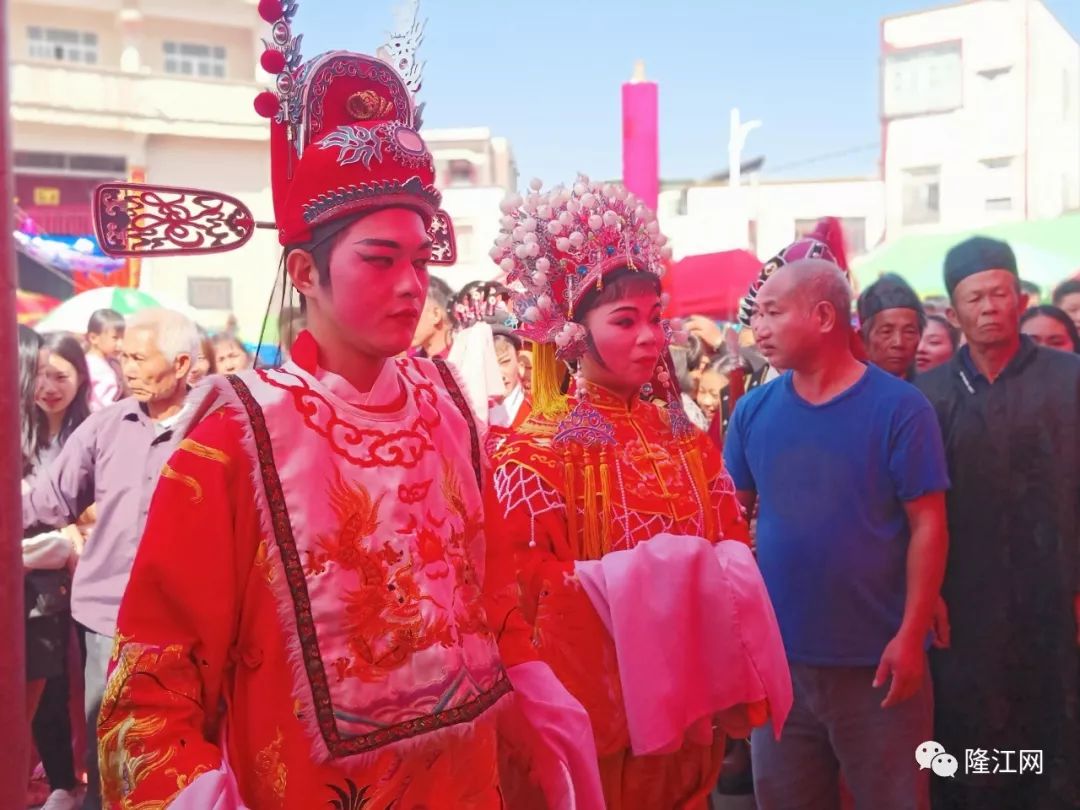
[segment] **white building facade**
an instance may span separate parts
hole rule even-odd
[[[743,177],[741,188],[731,188],[726,182],[668,183],[661,192],[658,215],[678,257],[741,248],[766,258],[807,230],[821,216],[837,216],[843,221],[852,259],[885,241],[912,234],[958,231],[1018,220],[1052,218],[1080,207],[1080,45],[1040,0],[970,0],[947,6],[884,19],[881,25],[881,175],[869,178],[772,181],[753,174]]]
[[[423,134],[436,163],[436,185],[443,193],[443,207],[453,218],[458,254],[457,262],[453,266],[432,268],[455,289],[459,289],[471,281],[494,279],[501,271],[490,258],[489,252],[499,231],[500,201],[518,185],[518,173],[510,145],[506,138],[494,136],[486,127],[456,129],[428,129]]]
[[[887,18],[882,23],[882,89],[881,104],[887,238],[909,233],[959,230],[1015,220],[1050,218],[1080,206],[1080,45],[1040,0],[973,0],[932,10]]]
[[[711,183],[669,187],[661,191],[658,204],[658,218],[663,231],[671,240],[675,259],[724,250],[745,249],[763,258],[772,256],[798,236],[809,232],[821,217],[834,216],[842,220],[851,256],[856,257],[879,243],[884,235],[884,190],[881,180],[870,178],[768,182],[751,175],[743,177],[745,185],[734,189],[725,183]]]

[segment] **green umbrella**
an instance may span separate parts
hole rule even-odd
[[[1016,255],[1021,278],[1036,283],[1045,291],[1080,270],[1080,214],[1070,214],[1055,219],[1010,223],[957,233],[905,236],[888,243],[853,263],[853,269],[859,288],[863,289],[885,273],[895,272],[904,278],[922,296],[944,293],[943,266],[946,253],[955,245],[974,235],[985,235],[1008,242]]]
[[[62,332],[85,333],[90,316],[99,309],[112,309],[124,316],[148,308],[163,307],[181,312],[194,320],[197,313],[187,305],[175,303],[161,297],[138,289],[118,287],[98,287],[79,294],[63,302],[38,323],[35,328],[39,333]]]

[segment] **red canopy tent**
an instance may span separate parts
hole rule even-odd
[[[718,320],[736,320],[740,301],[760,272],[763,263],[750,252],[743,250],[731,250],[709,254],[688,256],[675,263],[666,277],[665,288],[671,298],[669,311],[672,315],[683,317],[693,314],[706,315]]]

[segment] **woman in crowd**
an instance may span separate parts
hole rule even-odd
[[[75,525],[59,531],[50,531],[24,538],[22,548],[25,577],[28,708],[35,744],[42,759],[52,793],[44,807],[53,810],[76,807],[76,781],[68,700],[67,649],[71,631],[70,602],[71,568],[82,547],[82,536]],[[19,326],[19,344],[23,478],[25,486],[54,459],[65,441],[89,414],[90,377],[79,340],[67,334],[52,334],[43,342],[32,330]]]
[[[916,358],[916,367],[917,373],[924,373],[950,360],[959,347],[960,339],[960,331],[950,323],[944,316],[937,314],[927,314],[926,326],[924,330],[917,349]]]
[[[214,337],[212,342],[213,346],[212,363],[217,373],[224,374],[234,374],[247,369],[251,367],[251,356],[237,337],[231,333],[224,333]]]
[[[699,381],[697,397],[697,403],[709,423],[721,408],[726,395],[726,390],[731,374],[739,365],[738,359],[730,355],[724,354],[713,358],[702,373]]]
[[[213,341],[208,334],[202,327],[198,327],[199,337],[199,352],[193,364],[188,380],[189,385],[193,386],[209,375],[216,373],[216,359]]]
[[[688,549],[695,538],[748,540],[747,526],[718,452],[684,414],[667,350],[672,333],[661,318],[660,279],[665,242],[651,213],[623,189],[579,179],[572,190],[557,188],[541,196],[537,180],[528,199],[504,205],[503,231],[492,254],[511,280],[524,286],[513,302],[522,335],[533,342],[533,414],[493,456],[493,483],[486,488],[489,620],[496,629],[507,666],[541,659],[588,712],[594,731],[606,804],[610,808],[703,808],[718,775],[725,746],[722,732],[675,744],[672,750],[647,756],[631,746],[630,718],[639,707],[628,696],[633,681],[623,680],[624,649],[609,632],[577,578],[611,552],[634,554],[659,534],[670,533]],[[646,639],[656,604],[635,611],[636,633]],[[571,386],[563,395],[563,362],[576,365]],[[679,623],[665,631],[696,651]],[[680,593],[682,604],[699,605],[695,593]]]
[[[692,423],[701,430],[706,430],[708,426],[708,419],[695,401],[695,393],[701,375],[695,373],[701,358],[700,340],[690,335],[686,346],[674,346],[670,347],[676,381],[680,390],[682,407]]]
[[[1020,321],[1022,333],[1027,335],[1038,344],[1045,347],[1073,353],[1080,353],[1080,334],[1069,315],[1059,307],[1051,305],[1039,305],[1026,310],[1021,317]]]

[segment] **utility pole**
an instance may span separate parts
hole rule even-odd
[[[728,150],[729,166],[729,187],[733,189],[741,187],[741,168],[742,156],[746,141],[750,132],[762,125],[760,119],[742,123],[739,108],[732,108],[730,115],[730,129]]]

